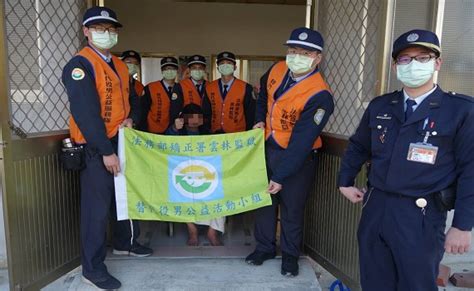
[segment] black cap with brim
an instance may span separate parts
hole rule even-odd
[[[295,47],[302,48],[309,51],[316,51],[321,52],[321,50],[314,47],[312,47],[302,44],[285,43],[284,45],[290,47]]]
[[[96,6],[87,10],[84,15],[82,24],[87,27],[91,25],[103,23],[107,23],[112,24],[116,27],[122,27],[122,25],[118,20],[115,12],[109,8],[105,7],[102,7]]]
[[[194,64],[200,64],[204,66],[206,66],[206,60],[204,56],[198,55],[194,55],[190,57],[189,57],[187,61],[187,66],[189,67]]]
[[[436,56],[440,56],[441,52],[440,42],[436,34],[427,30],[415,29],[407,32],[398,37],[395,41],[393,45],[392,53],[392,57],[395,58],[399,55],[400,52],[410,47],[414,47],[419,46],[430,49],[438,55]]]
[[[227,52],[222,52],[217,55],[217,63],[218,65],[221,61],[226,60],[233,62],[235,65],[236,63],[236,58],[235,54],[225,51]]]
[[[304,27],[299,27],[301,28],[294,29],[291,33],[289,38],[284,45],[291,47],[297,47],[302,48],[309,51],[316,51],[323,52],[324,42],[322,35],[318,31],[314,30]]]

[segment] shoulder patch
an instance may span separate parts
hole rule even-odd
[[[81,80],[85,77],[85,73],[82,69],[78,68],[74,68],[72,71],[71,75],[72,79],[77,81]]]
[[[316,125],[320,125],[321,122],[324,117],[326,112],[325,110],[320,108],[320,109],[317,110],[314,116],[314,121]]]

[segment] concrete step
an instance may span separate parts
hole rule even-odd
[[[300,273],[297,277],[291,278],[284,277],[280,274],[281,258],[267,261],[261,266],[253,266],[246,264],[242,258],[159,258],[155,257],[147,258],[108,258],[106,262],[109,272],[122,282],[122,290],[191,290],[195,291],[206,290],[237,290],[254,291],[313,290],[318,291],[322,290],[310,261],[306,258],[301,258],[299,262],[300,268]],[[62,290],[75,291],[82,291],[95,290],[93,287],[82,282],[80,267],[67,274],[41,290],[50,291]]]

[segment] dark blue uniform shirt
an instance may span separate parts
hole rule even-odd
[[[453,226],[463,230],[470,230],[474,224],[474,98],[452,93],[445,93],[439,87],[428,96],[417,108],[405,123],[404,118],[404,98],[403,91],[398,91],[378,97],[371,101],[361,120],[360,124],[355,133],[351,138],[340,168],[338,186],[353,186],[356,176],[365,162],[370,160],[369,184],[383,191],[416,197],[424,196],[445,189],[457,181],[457,196]],[[410,143],[419,143],[423,141],[427,131],[431,133],[427,143],[438,147],[437,157],[434,164],[429,164],[411,161],[407,159]]]
[[[271,136],[266,142],[268,146],[279,148],[282,150],[280,162],[281,166],[275,167],[271,180],[281,184],[284,179],[298,172],[312,150],[313,144],[322,131],[334,109],[334,105],[333,98],[330,92],[326,91],[321,91],[310,98],[303,110],[293,129],[288,146],[284,151]],[[267,107],[267,91],[266,87],[269,74],[272,68],[259,80],[261,86],[259,96],[257,100],[256,119],[256,123],[266,121]],[[280,87],[276,92],[274,98],[276,101],[289,87],[289,69]],[[320,123],[316,124],[314,120],[314,116],[318,109],[325,109],[325,115]],[[309,76],[319,71],[317,69]]]

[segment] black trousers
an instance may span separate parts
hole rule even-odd
[[[99,279],[103,277],[107,274],[107,269],[104,263],[106,255],[106,232],[109,221],[109,213],[113,220],[113,247],[122,250],[128,250],[139,235],[139,229],[138,222],[131,222],[130,220],[116,221],[114,182],[114,175],[108,172],[103,163],[103,158],[93,149],[86,146],[85,151],[85,159],[86,167],[82,170],[80,175],[81,189],[81,245],[82,256],[81,257],[83,274],[90,279]]]
[[[276,251],[276,239],[277,211],[279,205],[280,207],[280,221],[281,229],[280,244],[282,252],[298,257],[301,250],[303,235],[304,209],[307,198],[313,184],[316,168],[317,159],[315,152],[308,156],[308,157],[299,171],[293,175],[285,179],[282,184],[283,188],[280,192],[272,196],[272,205],[258,209],[256,211],[255,229],[256,249],[267,253]],[[280,164],[280,159],[282,150],[271,147],[266,147],[267,171],[270,179],[274,168],[277,165],[284,166],[284,162]]]
[[[386,290],[391,291],[437,291],[436,281],[439,265],[444,253],[446,211],[440,211],[436,208],[432,194],[424,197],[428,203],[424,210],[415,205],[416,198],[385,192],[372,187],[364,197],[363,211],[359,225],[358,234],[361,280],[361,284],[364,291]]]

